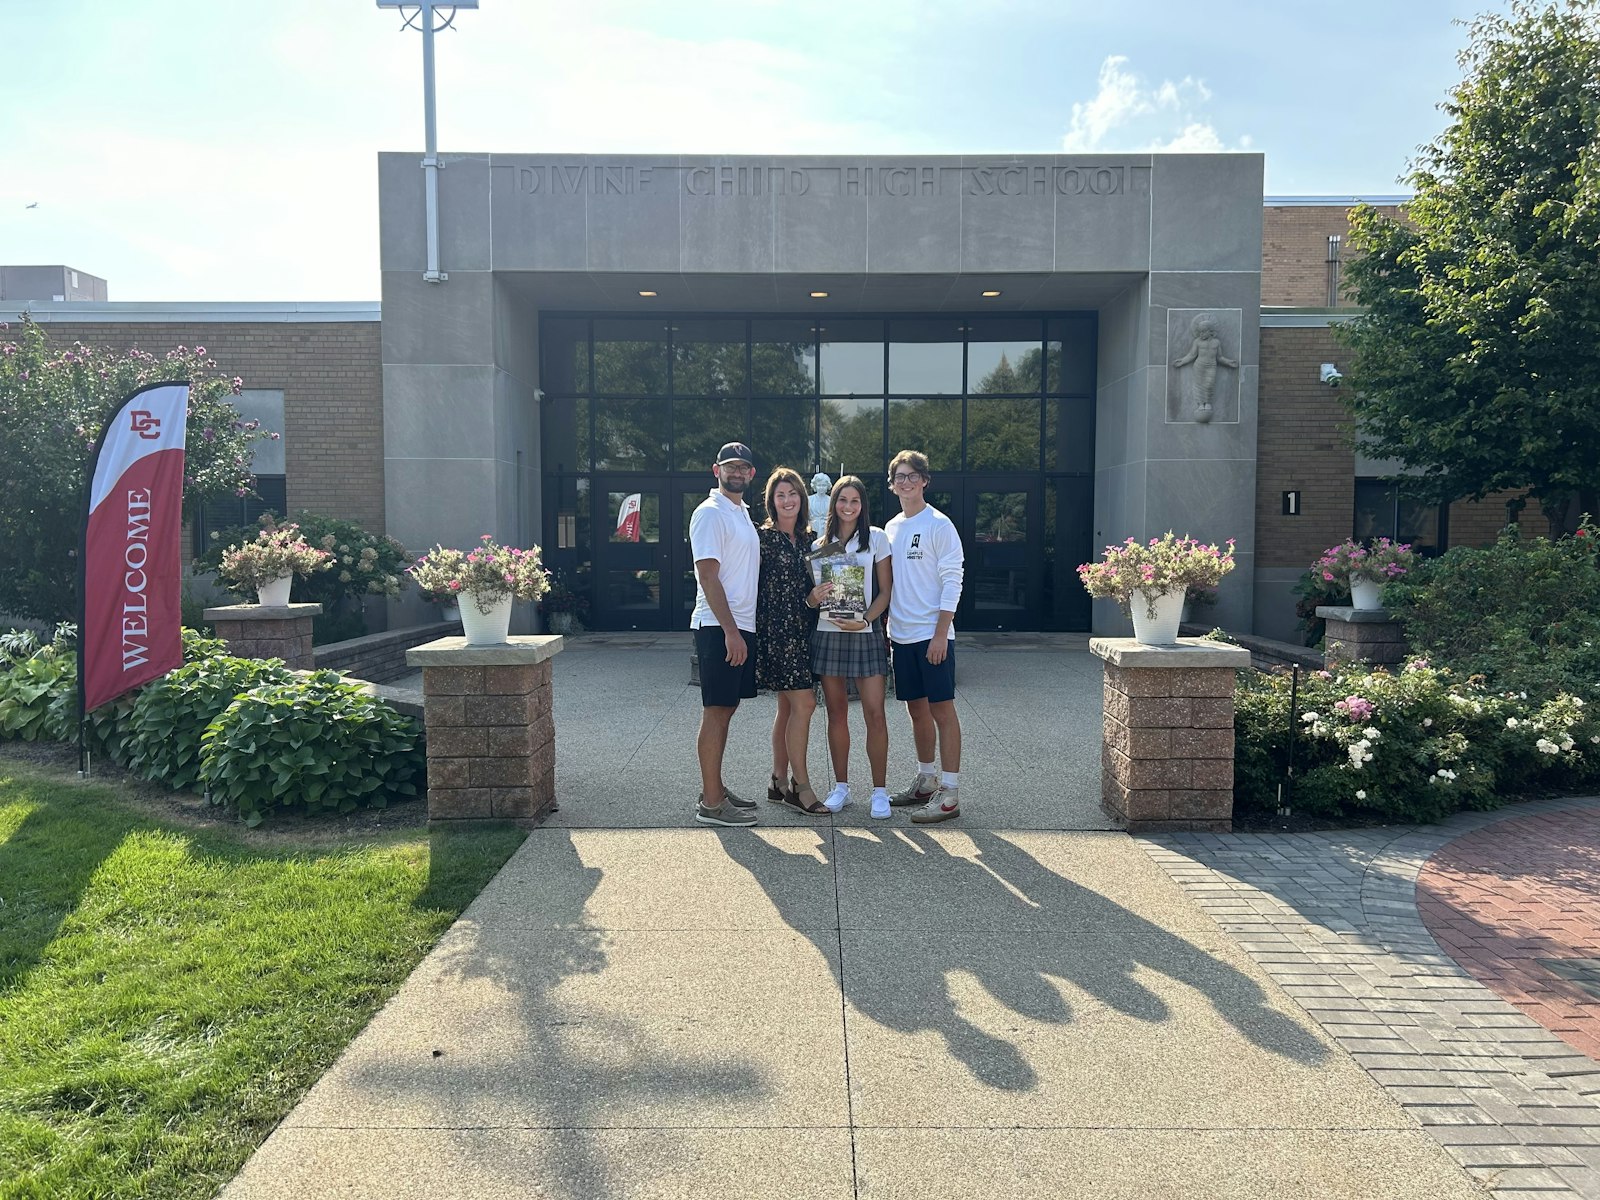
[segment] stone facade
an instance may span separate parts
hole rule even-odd
[[[389,490],[387,530],[409,545],[460,542],[487,531],[506,541],[544,530],[537,427],[538,349],[531,336],[542,313],[887,313],[1096,311],[1099,325],[1092,525],[1106,538],[1155,535],[1178,525],[1207,540],[1236,538],[1240,573],[1221,586],[1217,620],[1243,629],[1251,625],[1263,160],[1252,154],[863,157],[567,156],[496,154],[447,156],[440,184],[442,286],[424,282],[424,183],[413,154],[384,154],[379,159],[386,461],[412,485]],[[1178,366],[1198,315],[1212,314],[1223,340],[1208,422],[1173,400],[1189,379]],[[1095,626],[1120,631],[1126,622],[1113,604],[1095,606]]]

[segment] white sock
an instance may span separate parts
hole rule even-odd
[[[944,771],[941,775],[941,786],[947,789],[956,789],[958,786],[958,772]]]
[[[937,765],[931,761],[926,763],[918,761],[917,766],[918,775],[929,776],[933,776],[937,774]]]

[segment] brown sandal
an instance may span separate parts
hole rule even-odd
[[[805,815],[812,816],[830,815],[830,810],[818,800],[814,791],[809,784],[799,785],[785,797],[784,804]]]
[[[769,786],[767,790],[767,799],[771,802],[779,804],[788,804],[791,790],[784,787],[778,776],[774,774],[769,776]]]

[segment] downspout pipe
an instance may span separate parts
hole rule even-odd
[[[436,143],[434,17],[434,4],[429,0],[422,0],[420,17],[422,34],[425,120],[425,154],[422,162],[425,178],[426,266],[423,278],[426,282],[439,283],[446,281],[449,276],[440,270],[439,251],[438,174],[440,168]]]

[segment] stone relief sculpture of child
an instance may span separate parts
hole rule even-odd
[[[1191,345],[1187,352],[1171,364],[1179,369],[1192,364],[1187,391],[1192,404],[1196,423],[1209,423],[1213,414],[1213,401],[1218,367],[1238,368],[1237,361],[1224,357],[1215,319],[1211,314],[1203,313],[1195,317],[1191,325]]]

